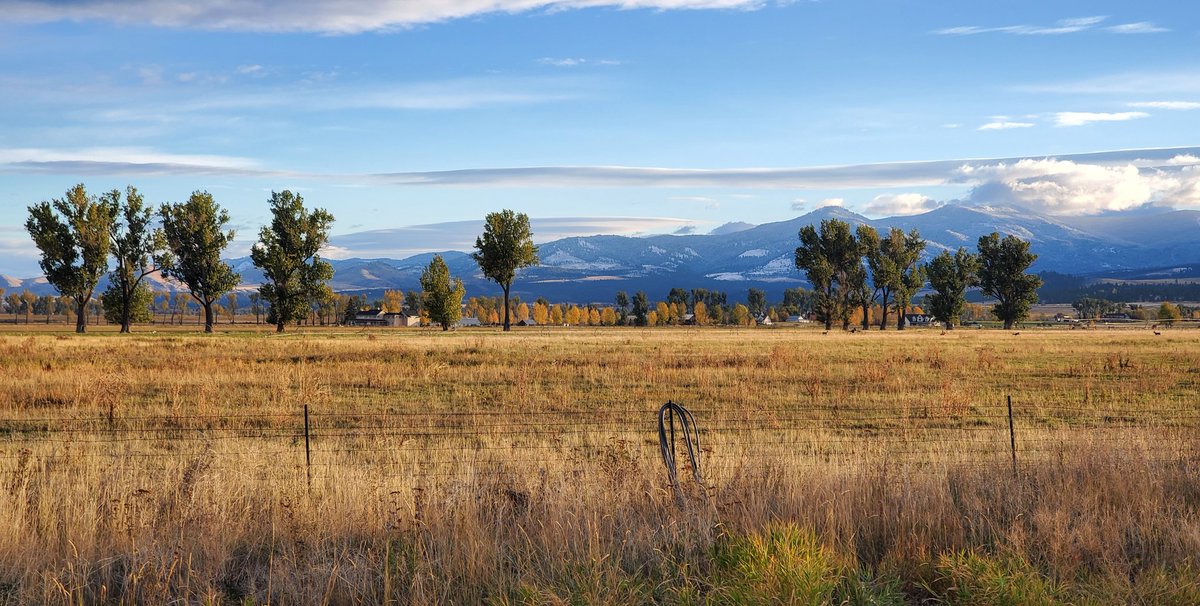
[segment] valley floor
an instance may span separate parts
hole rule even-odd
[[[1200,603],[1200,396],[1200,330],[1144,330],[915,330],[848,334],[807,329],[546,329],[461,331],[308,329],[278,335],[244,327],[205,337],[192,327],[121,335],[105,330],[78,337],[58,327],[15,326],[0,332],[0,603],[244,603],[683,604],[812,603],[899,604]],[[670,399],[692,411],[699,434],[698,481],[692,475],[682,429],[676,424],[678,487],[671,486],[661,453],[657,412]]]

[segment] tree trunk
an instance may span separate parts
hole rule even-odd
[[[214,322],[213,311],[211,302],[206,302],[203,306],[205,324],[204,333],[213,333],[213,326]]]
[[[1010,319],[1004,319],[1004,323],[1003,325],[1005,330],[1011,330],[1013,327],[1014,322]]]
[[[905,315],[907,310],[907,306],[904,306],[897,309],[897,330],[904,330],[906,325],[905,319]]]
[[[946,331],[953,330],[954,326],[953,322],[950,320],[946,320],[945,323],[945,327]]]
[[[509,299],[509,293],[510,285],[504,285],[503,289],[504,301],[504,310],[503,331],[510,331]]]
[[[279,333],[283,333],[285,330],[285,323],[281,320],[277,320],[276,325],[276,332]]]
[[[828,331],[832,329],[833,322],[832,321],[832,317],[827,317],[825,320],[825,330]]]
[[[861,323],[861,327],[864,332],[868,330],[870,322],[869,323],[870,304],[865,304],[862,306],[863,316]]]
[[[881,317],[879,327],[880,331],[885,331],[887,326],[889,305],[888,304],[889,294],[885,290],[881,303]]]
[[[86,301],[80,303],[77,299],[77,312],[76,333],[85,333],[86,331],[87,318]]]

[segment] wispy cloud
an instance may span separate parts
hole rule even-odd
[[[627,9],[674,10],[757,9],[766,4],[761,0],[488,0],[432,0],[410,1],[334,2],[323,0],[295,0],[287,3],[274,0],[241,0],[237,2],[194,2],[187,0],[74,0],[70,2],[55,0],[13,0],[5,3],[0,21],[24,22],[94,21],[178,28],[264,32],[315,32],[331,34],[354,34],[363,32],[396,30],[420,25],[497,13],[518,13],[538,10],[549,11],[604,7]]]
[[[1149,117],[1149,113],[1135,111],[1131,112],[1117,112],[1113,113],[1097,112],[1058,112],[1054,114],[1055,125],[1061,127],[1081,126],[1096,122],[1114,122],[1134,120]]]
[[[1028,157],[943,160],[781,168],[691,168],[594,166],[495,167],[436,171],[362,174],[308,173],[261,167],[245,158],[179,155],[135,148],[119,148],[112,150],[0,150],[0,173],[87,175],[95,174],[148,175],[172,174],[189,175],[222,175],[232,177],[278,177],[318,180],[337,185],[387,185],[409,187],[623,187],[754,189],[838,189],[899,188],[957,183],[962,167],[1016,162]],[[1056,159],[1100,166],[1133,166],[1142,170],[1175,166],[1170,162],[1179,157],[1200,155],[1200,147],[1141,149],[1062,155]],[[681,196],[689,201],[698,202],[697,196]]]
[[[1156,25],[1150,22],[1143,21],[1138,22],[1115,25],[1104,28],[1108,32],[1119,34],[1148,34],[1169,32],[1171,30]]]
[[[982,125],[976,129],[981,131],[1019,129],[1035,127],[1034,123],[1027,122],[1005,121],[993,121]]]
[[[582,58],[576,58],[568,57],[562,58],[544,57],[537,60],[539,64],[557,67],[576,67],[589,65],[604,66],[614,66],[621,65],[621,61],[610,59],[601,59],[597,60]]]
[[[1193,110],[1200,109],[1200,102],[1188,101],[1149,101],[1147,102],[1133,102],[1128,104],[1128,106],[1138,108],[1166,109],[1167,110]]]
[[[963,36],[996,33],[1019,35],[1057,35],[1077,33],[1089,30],[1106,20],[1107,16],[1090,16],[1060,20],[1051,25],[1031,25],[1027,24],[999,26],[960,26],[947,28],[933,31],[936,35]]]

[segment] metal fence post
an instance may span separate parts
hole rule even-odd
[[[309,407],[306,403],[303,410],[304,418],[304,432],[305,444],[306,466],[306,475],[308,488],[311,492],[311,459],[310,436]]]
[[[1017,465],[1017,461],[1015,445],[1015,435],[1011,394],[1007,398],[1008,423],[1010,432],[1010,448],[1011,452],[1013,473],[1014,477],[1018,476]]]

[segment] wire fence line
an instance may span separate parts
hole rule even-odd
[[[10,476],[35,465],[51,468],[87,457],[107,471],[178,473],[198,457],[207,458],[206,468],[251,474],[282,470],[312,477],[314,468],[331,476],[358,469],[388,477],[454,478],[499,468],[581,469],[607,457],[627,462],[655,462],[660,450],[653,408],[578,407],[561,410],[319,411],[288,413],[238,413],[227,415],[137,415],[113,414],[0,418],[0,472]],[[1013,458],[1014,472],[1076,454],[1081,446],[1094,446],[1111,455],[1159,464],[1190,463],[1200,460],[1200,404],[1173,403],[1160,410],[1066,405],[1017,405],[1010,414],[1004,404],[947,407],[938,403],[895,410],[827,404],[737,409],[704,407],[693,408],[707,477],[724,478],[739,474],[746,463],[777,462],[793,470],[870,462],[942,469],[993,469]]]

